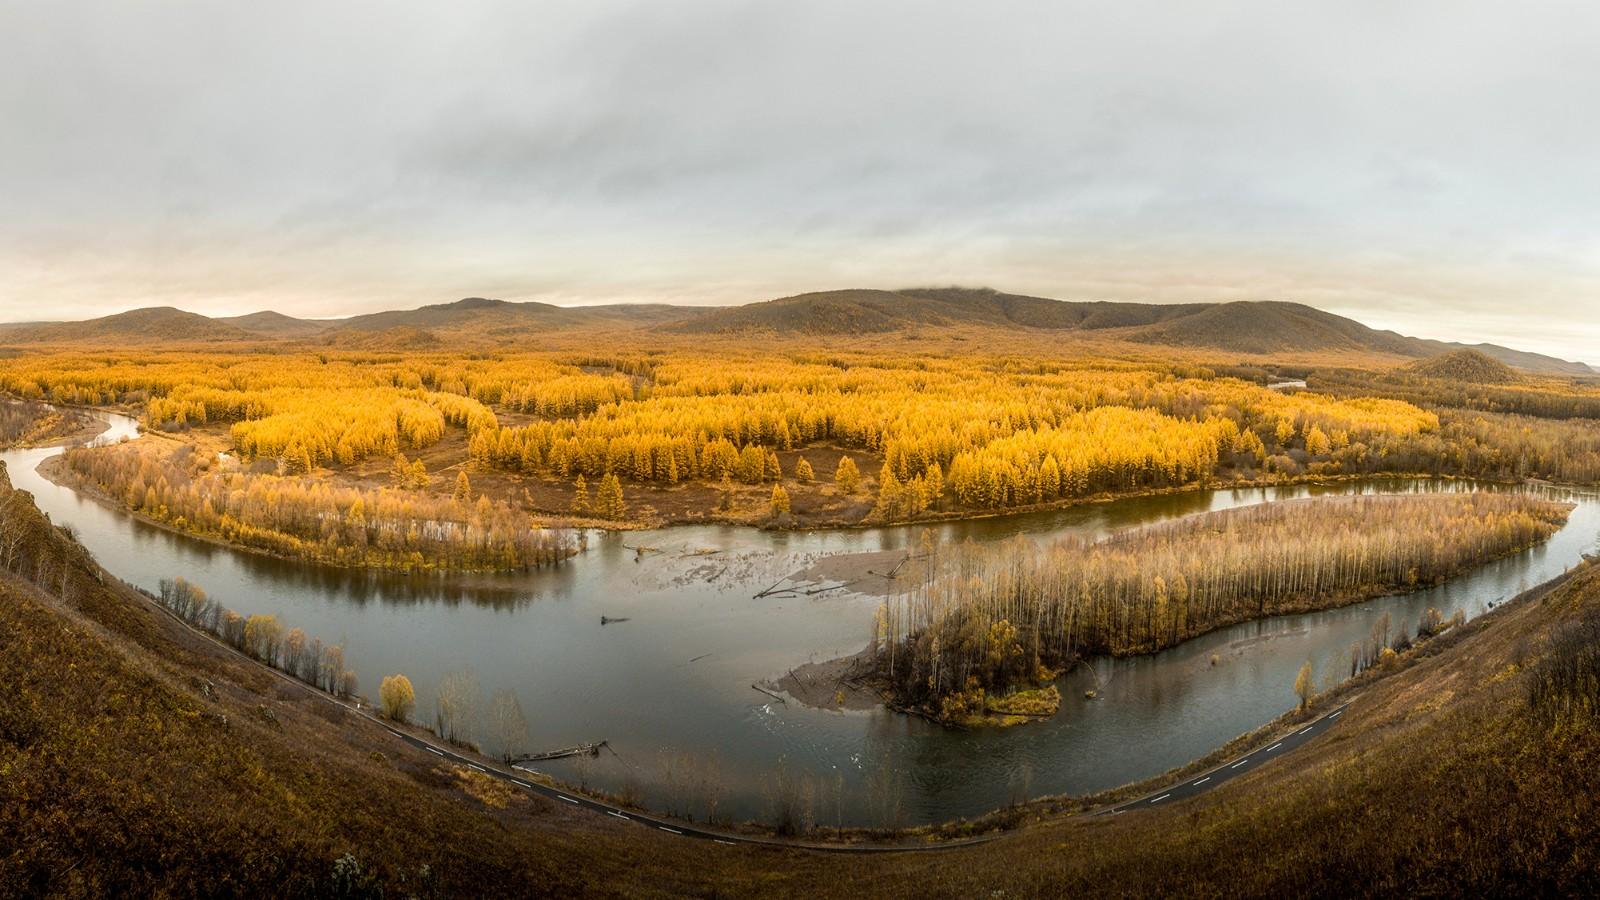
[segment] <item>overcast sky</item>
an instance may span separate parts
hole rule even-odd
[[[1595,115],[1600,8],[1591,3],[1347,2],[720,2],[179,2],[15,2],[0,4],[0,320],[80,318],[154,304],[219,315],[268,308],[303,316],[339,315],[482,295],[563,303],[626,301],[736,303],[828,288],[963,284],[1070,299],[1293,299],[1421,336],[1493,341],[1600,363],[1600,116]]]

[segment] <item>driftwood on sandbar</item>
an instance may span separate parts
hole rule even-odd
[[[751,687],[756,690],[761,692],[771,697],[781,703],[787,705],[786,699],[778,693],[753,683]]]

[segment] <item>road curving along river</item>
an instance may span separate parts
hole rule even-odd
[[[605,740],[613,752],[591,759],[544,763],[540,769],[563,781],[632,796],[649,808],[704,817],[709,800],[731,819],[768,818],[780,801],[799,799],[819,825],[919,824],[979,815],[1025,795],[1092,792],[1154,775],[1193,759],[1291,708],[1295,672],[1310,658],[1319,677],[1348,668],[1349,649],[1385,611],[1412,628],[1426,607],[1471,615],[1564,571],[1598,546],[1600,496],[1591,491],[1541,486],[1507,487],[1411,479],[1192,492],[1090,505],[1050,512],[924,526],[786,533],[731,526],[681,526],[655,531],[592,535],[587,552],[557,568],[511,576],[407,576],[352,571],[278,560],[173,534],[52,484],[35,471],[56,449],[0,452],[15,486],[30,491],[56,523],[70,523],[108,571],[150,590],[164,577],[185,576],[240,613],[270,613],[328,643],[342,642],[364,692],[373,694],[382,675],[402,671],[417,685],[419,718],[431,718],[434,688],[448,672],[470,669],[481,690],[478,740],[492,752],[487,702],[495,689],[514,689],[530,724],[532,750]],[[1218,509],[1323,494],[1466,490],[1526,490],[1577,503],[1567,525],[1549,542],[1432,589],[1319,613],[1273,617],[1220,630],[1156,655],[1100,662],[1063,679],[1063,709],[1053,720],[1010,729],[958,732],[883,710],[839,712],[782,703],[750,687],[802,663],[854,653],[866,644],[877,599],[844,592],[752,597],[824,555],[915,548],[929,529],[941,541],[1093,534]],[[134,420],[113,414],[108,439],[137,436]]]

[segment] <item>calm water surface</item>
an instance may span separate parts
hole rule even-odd
[[[942,542],[1099,533],[1212,510],[1322,494],[1470,489],[1465,483],[1401,480],[1187,493],[970,522],[864,530],[775,533],[734,526],[682,526],[654,531],[592,535],[587,552],[561,567],[512,576],[414,577],[357,572],[276,560],[171,534],[53,485],[34,471],[55,449],[0,452],[15,486],[31,491],[56,523],[71,523],[108,571],[153,591],[159,579],[182,574],[242,614],[268,613],[329,643],[342,642],[364,692],[373,695],[383,674],[403,671],[417,687],[419,717],[431,718],[434,688],[449,671],[471,670],[480,684],[484,712],[495,688],[515,689],[531,725],[534,750],[606,739],[614,751],[594,760],[543,764],[558,779],[638,795],[646,805],[702,813],[705,779],[723,785],[720,811],[738,818],[764,818],[781,779],[812,782],[816,820],[825,824],[923,823],[982,814],[1021,794],[1085,793],[1148,777],[1195,758],[1291,708],[1294,673],[1309,658],[1319,675],[1347,670],[1349,649],[1385,611],[1412,629],[1426,607],[1471,615],[1570,568],[1600,537],[1600,496],[1561,488],[1522,488],[1579,504],[1566,527],[1546,544],[1435,589],[1320,613],[1277,617],[1224,629],[1155,655],[1099,664],[1063,679],[1064,708],[1051,721],[1003,730],[956,732],[885,711],[840,713],[775,702],[750,686],[801,663],[854,653],[866,644],[877,599],[848,594],[752,599],[753,595],[822,555],[916,547],[929,527]],[[137,434],[133,420],[112,415],[110,437]],[[485,714],[479,742],[493,749]],[[601,626],[602,615],[631,621]],[[1082,698],[1099,681],[1099,700]]]

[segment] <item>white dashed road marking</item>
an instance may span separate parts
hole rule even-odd
[[[1165,799],[1170,796],[1170,793],[1164,794],[1153,799],[1149,802],[1153,804],[1160,801]]]

